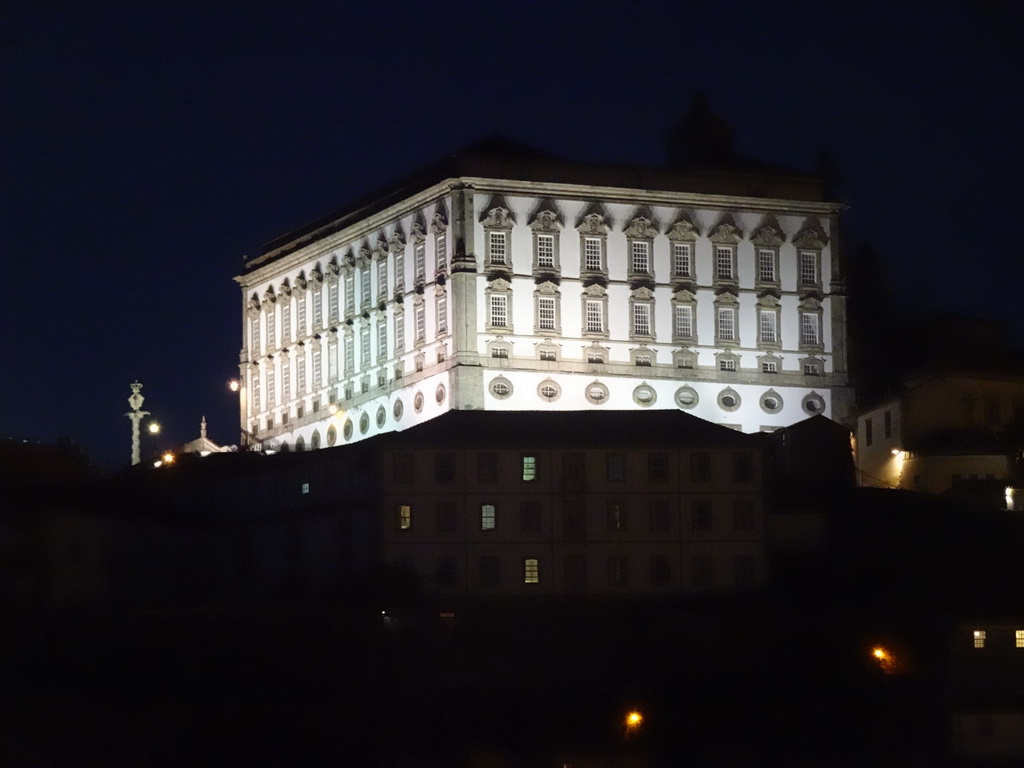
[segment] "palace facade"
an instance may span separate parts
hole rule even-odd
[[[300,450],[343,444],[418,424],[450,410],[549,411],[677,409],[744,432],[769,431],[819,413],[844,422],[853,411],[846,366],[845,290],[837,239],[840,204],[823,200],[816,179],[759,170],[697,171],[572,164],[504,142],[489,141],[466,150],[391,189],[269,244],[236,279],[242,290],[243,344],[240,356],[242,428],[266,447]]]

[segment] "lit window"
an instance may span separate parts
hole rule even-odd
[[[507,300],[507,296],[503,294],[491,294],[489,303],[490,309],[490,325],[493,327],[508,327]],[[495,235],[501,233],[491,233]]]
[[[539,583],[539,560],[535,558],[524,558],[524,583],[531,584]]]
[[[674,315],[674,335],[678,338],[693,338],[693,307],[688,305],[676,305]]]
[[[598,238],[586,238],[584,242],[584,269],[591,271],[602,271],[601,244],[601,240]]]
[[[537,266],[543,268],[552,268],[555,266],[554,259],[554,239],[553,235],[537,235]]]
[[[733,261],[734,252],[732,247],[724,246],[717,246],[715,250],[715,255],[716,279],[732,279],[734,275],[733,267],[734,259]]]
[[[673,243],[673,275],[676,277],[692,277],[692,255],[690,243]]]
[[[503,265],[507,265],[506,236],[505,232],[492,231],[489,233],[490,259],[491,264]]]
[[[308,495],[310,492],[310,483],[302,483],[301,486],[300,491],[302,495]]]
[[[633,241],[631,249],[632,259],[632,271],[635,273],[646,274],[650,272],[649,266],[650,256],[649,252],[650,244],[645,241]]]
[[[496,527],[496,509],[494,505],[490,504],[485,504],[481,506],[481,530],[494,530]]]
[[[532,481],[536,479],[537,475],[536,457],[532,456],[524,456],[522,459],[522,477],[523,481]]]
[[[777,343],[778,339],[777,328],[777,313],[773,310],[762,310],[759,314],[759,323],[760,341],[763,343]]]
[[[736,341],[735,316],[735,310],[731,308],[720,308],[717,313],[718,319],[718,335],[720,340],[725,341]]]
[[[400,505],[398,508],[398,522],[400,530],[406,530],[411,528],[411,505]]]
[[[820,335],[819,316],[814,313],[806,312],[801,314],[801,344],[808,345],[820,345]]]
[[[800,251],[800,283],[804,285],[813,285],[818,283],[818,269],[817,264],[818,258],[816,253],[812,251]]]
[[[1024,648],[1024,630],[1015,630],[1015,648]]]
[[[648,303],[635,303],[633,306],[633,331],[634,335],[647,336],[651,336],[651,305]]]
[[[973,647],[977,649],[981,649],[985,647],[986,635],[986,630],[975,630],[973,633]]]
[[[537,310],[538,314],[537,325],[540,330],[556,330],[556,303],[554,298],[546,297],[539,297],[537,301]]]

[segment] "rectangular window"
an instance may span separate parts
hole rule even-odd
[[[306,360],[304,355],[300,351],[300,355],[297,361],[297,391],[303,394],[306,390]]]
[[[276,330],[275,313],[272,307],[267,311],[266,324],[266,329],[267,343],[269,347],[276,347]]]
[[[602,271],[602,247],[600,238],[585,238],[584,243],[584,269],[588,271]]]
[[[641,353],[637,353],[634,357],[634,363],[636,366],[651,367],[653,362],[651,354]]]
[[[271,406],[275,405],[277,401],[276,392],[276,374],[275,365],[272,363],[267,369],[267,397],[268,405]]]
[[[671,564],[670,560],[667,556],[660,555],[656,556],[652,556],[650,562],[650,573],[651,585],[657,587],[664,587],[669,585],[671,581]]]
[[[818,258],[817,253],[810,251],[800,251],[799,264],[800,269],[799,273],[800,279],[800,283],[804,285],[813,285],[818,283],[818,269],[817,264]]]
[[[401,249],[395,252],[395,281],[396,291],[400,292],[404,292],[405,282],[404,249]]]
[[[734,276],[733,258],[734,254],[733,248],[728,246],[717,246],[715,249],[715,273],[716,279],[732,279]]]
[[[762,361],[762,373],[778,373],[778,363],[775,361]]]
[[[286,304],[282,307],[281,324],[282,343],[287,346],[291,341],[291,323],[292,313],[290,300],[286,299]]]
[[[522,456],[522,480],[528,482],[533,481],[537,479],[537,461],[535,456]]]
[[[282,362],[282,396],[284,401],[287,402],[291,400],[291,361],[285,358]]]
[[[414,247],[414,278],[416,282],[421,282],[425,281],[425,242],[417,242]]]
[[[329,316],[332,322],[336,322],[339,317],[339,300],[338,291],[339,289],[337,283],[331,283],[328,290],[329,304]]]
[[[650,273],[650,244],[645,241],[632,241],[631,246],[631,261],[632,269],[633,273],[646,274]]]
[[[508,327],[507,302],[507,296],[503,294],[491,294],[489,303],[490,311],[490,326],[502,328]]]
[[[323,327],[322,300],[322,294],[320,288],[316,287],[313,293],[313,320],[314,328],[318,329]]]
[[[736,341],[735,314],[735,310],[731,308],[719,308],[717,313],[718,319],[718,335],[720,340],[727,341]]]
[[[307,301],[306,294],[299,295],[297,313],[297,329],[299,337],[304,337],[307,332]]]
[[[446,334],[448,330],[447,321],[447,295],[442,293],[436,296],[436,326],[438,335]]]
[[[496,507],[492,504],[483,504],[481,507],[481,530],[495,530],[496,526]]]
[[[587,356],[587,362],[590,364],[604,364],[605,360],[604,354],[599,352],[588,351]]]
[[[310,492],[310,484],[307,482],[301,484],[300,489],[300,493],[303,495],[308,495]]]
[[[763,310],[759,312],[759,325],[760,341],[763,343],[777,343],[778,339],[777,330],[777,313],[773,310]]]
[[[981,649],[985,647],[985,645],[987,634],[985,630],[973,630],[973,647],[977,649]]]
[[[396,353],[404,351],[405,347],[404,314],[400,312],[397,312],[394,318],[395,334],[395,349]]]
[[[387,285],[388,281],[387,274],[387,261],[382,258],[377,262],[378,299],[382,301],[387,298]]]
[[[808,345],[820,345],[819,320],[819,316],[814,313],[807,312],[801,314],[801,344]]]
[[[414,457],[413,453],[395,453],[392,462],[393,479],[396,484],[406,484],[411,483],[413,479]]]
[[[435,482],[439,484],[445,484],[454,482],[456,473],[456,459],[454,453],[445,452],[436,454],[434,458]]]
[[[372,303],[371,288],[371,273],[368,264],[361,271],[360,301],[362,306],[368,306]]]
[[[652,500],[649,505],[649,531],[652,533],[666,533],[670,531],[671,523],[670,506],[668,500]]]
[[[864,424],[865,446],[870,447],[873,443],[873,423],[872,418],[866,418]]]
[[[524,558],[524,583],[531,584],[539,583],[539,560],[535,558]]]
[[[253,316],[251,324],[251,347],[253,351],[253,357],[259,357],[261,350],[261,334],[260,315],[257,314]]]
[[[609,532],[622,532],[627,530],[627,513],[625,504],[617,502],[608,503],[607,514],[607,528]]]
[[[634,303],[633,308],[633,331],[634,335],[651,336],[651,305],[648,303]]]
[[[533,500],[522,501],[520,507],[520,529],[522,533],[541,533],[541,511],[540,502]]]
[[[623,587],[628,586],[628,558],[624,556],[610,556],[608,559],[608,585],[614,587]]]
[[[328,343],[328,381],[333,383],[338,380],[338,343],[336,338],[329,338]]]
[[[411,529],[412,515],[411,505],[399,505],[397,512],[398,526],[400,530],[406,530]]]
[[[352,315],[355,311],[355,301],[354,278],[351,274],[346,274],[344,280],[345,308],[346,315]]]
[[[507,359],[509,356],[509,351],[507,347],[493,347],[491,350],[491,357],[494,358]]]
[[[416,304],[414,308],[415,329],[416,339],[416,343],[424,343],[426,338],[425,321],[425,309],[423,304]]]
[[[674,308],[674,335],[678,338],[693,338],[693,307],[688,305],[676,305]]]
[[[437,272],[446,272],[447,268],[447,238],[446,234],[440,234],[436,235],[435,248],[436,268]]]
[[[252,385],[253,409],[258,412],[258,411],[262,410],[261,401],[261,376],[258,368],[254,373],[251,381]]]
[[[809,362],[804,364],[803,369],[805,375],[811,375],[815,376],[820,375],[820,365],[815,362]]]
[[[387,332],[387,326],[386,321],[382,318],[377,325],[377,331],[378,351],[377,355],[379,361],[387,360],[388,355]]]
[[[609,482],[626,482],[625,456],[622,454],[608,454],[606,460],[606,477]]]
[[[603,316],[603,302],[599,300],[586,300],[586,332],[602,333],[604,329]]]
[[[692,277],[692,253],[690,243],[673,243],[673,277],[688,278]]]
[[[498,265],[507,265],[506,239],[506,232],[492,231],[489,234],[490,258],[490,263]]]
[[[711,502],[706,500],[698,500],[693,502],[691,510],[691,523],[693,532],[710,532],[713,528],[713,516]]]
[[[892,415],[891,411],[887,410],[884,412],[883,421],[884,436],[887,440],[892,437]]]
[[[495,587],[500,585],[500,561],[498,556],[494,555],[485,555],[480,557],[479,562],[479,569],[480,583],[482,586]]]
[[[537,300],[537,309],[538,313],[537,324],[538,329],[543,330],[556,330],[556,306],[554,298],[546,297],[539,297]]]
[[[771,250],[759,250],[758,255],[758,278],[760,282],[776,282],[775,257],[775,253]]]
[[[754,508],[753,503],[749,500],[735,500],[733,507],[733,528],[735,532],[750,532],[755,529]]]
[[[668,453],[662,452],[652,452],[648,454],[648,480],[651,482],[663,482],[668,480],[669,472],[669,457]]]
[[[551,235],[537,235],[537,265],[541,268],[552,268],[555,266],[554,257],[554,237]]]
[[[1015,648],[1024,648],[1024,630],[1015,630]]]
[[[565,539],[569,541],[579,541],[584,539],[586,534],[586,517],[582,502],[575,500],[566,500],[563,515],[563,534]]]
[[[731,358],[724,358],[719,360],[719,366],[721,371],[736,371],[737,367],[735,359]]]
[[[691,481],[696,482],[709,482],[711,479],[711,454],[707,451],[701,451],[691,454]]]
[[[346,334],[343,339],[344,351],[344,368],[346,377],[355,374],[355,362],[354,343],[350,334]]]
[[[543,361],[553,361],[557,360],[556,352],[552,349],[541,349],[539,352],[539,359]]]
[[[318,347],[313,349],[312,354],[312,372],[313,386],[318,389],[322,383],[322,350]]]
[[[437,501],[435,508],[435,531],[438,533],[455,533],[457,529],[457,517],[456,506],[452,501]]]
[[[754,467],[753,456],[750,452],[742,451],[733,452],[732,458],[733,480],[739,483],[748,483],[752,481],[754,476]]]
[[[371,346],[370,329],[368,325],[364,324],[360,330],[360,365],[363,370],[367,369],[371,363]]]

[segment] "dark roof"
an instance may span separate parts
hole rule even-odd
[[[456,449],[492,448],[496,449],[587,448],[715,448],[719,447],[760,448],[760,443],[752,436],[704,420],[680,411],[452,411],[409,429],[372,438],[384,449],[445,447]]]
[[[821,181],[813,175],[751,161],[732,161],[724,167],[693,167],[688,169],[575,162],[499,136],[491,136],[460,150],[400,181],[366,196],[324,217],[274,239],[265,245],[260,255],[246,263],[246,269],[250,270],[275,260],[449,178],[474,177],[553,183],[562,183],[664,191],[774,198],[823,202]]]

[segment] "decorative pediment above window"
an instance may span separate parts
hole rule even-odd
[[[548,280],[543,280],[536,285],[535,293],[539,295],[551,296],[555,296],[559,295],[558,285],[554,281]]]
[[[443,202],[439,201],[431,220],[430,231],[435,235],[446,234],[449,223],[447,211]]]
[[[434,290],[435,296],[443,296],[447,293],[445,285],[442,283],[434,283]]]
[[[307,284],[307,279],[304,271],[300,271],[299,275],[296,277],[294,285],[295,290],[300,291],[305,291]]]
[[[742,238],[742,234],[735,222],[731,214],[722,214],[722,216],[717,224],[713,227],[709,238],[713,243],[720,244],[737,244]]]
[[[822,227],[819,220],[813,217],[805,220],[802,228],[793,238],[794,245],[799,248],[822,250],[828,244],[829,240]]]
[[[313,268],[310,273],[310,282],[317,284],[322,284],[324,279],[323,273],[318,263]]]
[[[637,216],[630,221],[629,226],[625,229],[624,233],[628,238],[647,239],[653,239],[658,233],[657,229],[653,226],[651,219],[644,216]]]
[[[281,284],[279,290],[279,294],[282,296],[292,296],[292,290],[290,282],[288,278],[285,278]]]
[[[562,227],[559,214],[552,209],[546,208],[535,213],[530,221],[529,226],[534,232],[557,233]]]
[[[491,207],[488,208],[481,222],[485,228],[506,229],[511,229],[515,223],[514,216],[504,203],[500,197],[494,197],[491,201]]]
[[[677,220],[668,231],[667,236],[671,241],[679,241],[692,242],[696,240],[698,234],[696,226],[693,223],[690,215],[687,211],[682,211]]]
[[[592,298],[603,298],[606,294],[606,289],[601,285],[597,283],[593,283],[583,288],[582,295]]]
[[[751,241],[755,246],[775,248],[779,247],[784,243],[785,239],[784,233],[773,215],[767,214],[762,221],[760,225],[751,237]]]
[[[269,286],[264,293],[263,297],[264,303],[272,305],[276,303],[277,297],[275,292],[273,286]]]
[[[692,291],[684,287],[675,291],[672,298],[672,301],[678,303],[696,303],[696,294]]]
[[[604,213],[598,210],[593,210],[596,205],[592,207],[591,211],[584,215],[577,226],[578,231],[583,235],[600,236],[607,236],[609,229]]]
[[[406,245],[405,239],[403,233],[397,229],[388,242],[387,246],[390,253],[395,253],[404,252]]]
[[[821,301],[813,296],[807,296],[800,301],[799,306],[800,309],[806,311],[821,311]]]
[[[739,299],[733,292],[726,290],[716,295],[714,302],[716,306],[739,306]]]
[[[259,312],[261,308],[261,304],[258,296],[255,292],[250,298],[247,304],[247,310],[251,313]]]
[[[635,300],[642,300],[647,301],[653,299],[655,294],[653,290],[646,286],[640,286],[633,289],[630,294],[631,298]]]
[[[375,249],[372,246],[369,241],[365,241],[359,248],[357,260],[367,263],[371,261]]]
[[[512,286],[511,282],[501,277],[496,277],[488,282],[488,290],[495,292],[505,292],[510,291]]]
[[[340,274],[340,269],[337,256],[335,254],[326,265],[326,275],[329,277],[336,277]]]
[[[426,227],[421,215],[418,215],[411,225],[410,242],[415,243],[421,243],[425,241],[426,235]]]
[[[757,306],[761,308],[777,308],[781,306],[779,298],[772,294],[767,292],[762,294],[758,297]]]

